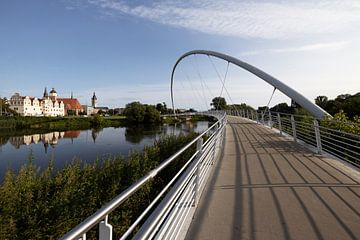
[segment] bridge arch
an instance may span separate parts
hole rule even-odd
[[[173,88],[175,71],[178,64],[185,58],[191,55],[196,55],[196,54],[216,57],[234,64],[242,68],[255,75],[266,82],[273,86],[293,100],[312,114],[315,118],[322,118],[329,115],[327,112],[312,102],[301,94],[295,90],[274,77],[263,71],[249,64],[234,57],[221,53],[213,51],[203,50],[194,50],[186,53],[181,56],[176,62],[172,70],[171,79],[171,96],[172,106],[174,110],[174,101]]]

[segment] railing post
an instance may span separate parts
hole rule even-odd
[[[291,115],[291,121],[293,134],[293,138],[295,142],[297,141],[296,132],[296,127],[294,117],[295,116]]]
[[[212,157],[211,165],[213,165],[215,161],[216,152],[218,143],[218,137],[220,129],[220,126],[217,126],[215,137],[213,148]]]
[[[108,215],[106,215],[105,220],[100,222],[99,227],[99,239],[102,240],[112,240],[113,232],[112,233],[113,228],[111,224],[108,223]]]
[[[199,162],[196,169],[195,177],[194,200],[193,206],[195,206],[198,204],[199,196],[200,185],[199,187],[200,181],[200,176],[201,166],[201,162]],[[202,150],[203,140],[201,137],[197,142],[197,151],[198,151],[196,159],[197,159],[198,162],[202,154]]]
[[[253,121],[254,119],[254,111],[251,111],[251,117]]]
[[[320,133],[318,121],[315,118],[314,122],[315,138],[316,136],[317,150],[318,154],[321,154],[322,150],[321,138]]]
[[[257,110],[255,113],[256,117],[256,122],[259,123],[258,114]]]
[[[281,117],[279,113],[277,113],[278,123],[280,134],[281,136],[282,134],[282,130],[281,121]]]
[[[272,121],[272,116],[270,110],[269,113],[269,123],[271,130],[272,128],[272,124],[273,126]]]
[[[261,115],[261,121],[264,126],[264,112],[262,110]]]

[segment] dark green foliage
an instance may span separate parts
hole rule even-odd
[[[45,117],[16,116],[12,117],[0,117],[0,129],[13,130],[44,130],[48,131],[55,130],[57,131],[68,130],[89,129],[93,127],[107,127],[112,126],[116,127],[119,126],[124,125],[124,121],[121,119],[105,119],[99,116],[94,116],[93,118],[83,117]]]
[[[98,128],[103,126],[104,125],[104,121],[103,117],[102,117],[98,114],[94,114],[96,115],[93,115],[91,123],[92,125],[92,127]]]
[[[145,107],[145,111],[144,122],[147,123],[157,123],[161,121],[160,114],[160,113],[155,107],[150,105],[146,105]]]
[[[172,109],[168,109],[167,106],[165,102],[161,103],[156,104],[156,110],[157,110],[162,114],[167,114],[171,113],[170,114],[172,113]]]
[[[227,105],[227,109],[230,110],[234,110],[236,111],[243,110],[247,111],[246,110],[252,111],[255,109],[251,107],[251,106],[244,103],[240,103],[242,104],[237,104]]]
[[[335,99],[331,100],[327,100],[329,99],[325,96],[319,96],[315,99],[315,103],[319,106],[321,107],[329,113],[334,116],[335,114],[340,112],[342,109],[349,119],[354,119],[355,116],[360,116],[360,93],[358,93],[353,95],[348,94],[344,94],[337,96]]]
[[[295,113],[295,109],[292,107],[287,105],[289,104],[286,103],[281,103],[274,106],[275,107],[270,108],[270,111],[275,112],[285,113],[289,114],[293,114]]]
[[[124,114],[129,122],[134,123],[157,123],[161,121],[160,114],[160,113],[154,106],[150,105],[142,104],[139,102],[133,102],[128,104],[127,103],[125,110],[124,109]]]
[[[32,164],[32,155],[29,156],[30,162],[22,167],[18,175],[9,170],[6,174],[0,189],[0,239],[57,239],[93,213],[137,180],[143,176],[195,137],[195,134],[172,136],[163,138],[155,142],[153,146],[145,147],[142,153],[135,152],[131,153],[129,159],[125,159],[121,156],[98,160],[90,165],[77,160],[58,172],[54,173],[51,160],[47,169],[41,172],[38,171],[36,166]],[[110,215],[110,222],[114,224],[115,233],[116,237],[120,236],[138,216],[190,156],[194,152],[194,148],[183,154],[157,177],[142,188]],[[87,234],[89,239],[96,235],[96,229]]]
[[[225,110],[227,106],[227,104],[225,98],[221,97],[216,97],[212,99],[212,103],[210,105],[216,110]]]
[[[138,123],[144,122],[145,108],[145,106],[139,102],[134,102],[127,104],[125,110],[124,109],[124,114],[126,117],[128,121]]]

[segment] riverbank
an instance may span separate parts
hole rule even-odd
[[[94,128],[117,127],[132,125],[124,116],[114,116],[104,117],[97,115],[89,117],[77,117],[73,116],[69,117],[34,117],[26,116],[0,117],[0,136],[2,132],[3,133],[12,132],[18,131],[20,130],[27,134],[31,133],[35,131],[55,131],[78,130],[82,130]],[[170,117],[163,118],[161,123],[174,124],[190,121],[190,122],[205,121],[213,122],[214,118],[209,116],[201,115],[192,115],[189,120],[183,116],[174,117],[170,116]]]
[[[21,116],[5,117],[0,117],[0,132],[6,131],[21,130],[41,130],[54,131],[77,130],[81,130],[93,128],[114,127],[124,126],[126,123],[126,119],[123,117],[103,117],[96,115],[89,117],[31,117],[29,116],[25,117]]]
[[[172,136],[164,137],[158,140],[151,146],[145,146],[142,152],[132,152],[127,160],[122,156],[111,156],[105,159],[99,159],[93,163],[88,164],[78,159],[58,172],[54,171],[53,162],[49,161],[49,166],[42,172],[33,163],[33,157],[30,153],[28,164],[24,165],[17,175],[12,171],[8,170],[0,187],[0,239],[57,239],[90,215],[160,163],[197,136],[194,132],[187,135]],[[172,177],[195,150],[195,145],[192,149],[183,154],[173,163],[164,170],[160,175],[136,193],[130,200],[125,202],[113,213],[109,217],[109,221],[114,224],[115,238],[119,237],[131,224],[160,190],[168,180]],[[90,240],[96,233],[96,229],[87,233]]]

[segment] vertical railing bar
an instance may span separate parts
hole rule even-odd
[[[297,139],[296,132],[296,127],[294,117],[295,116],[291,115],[291,122],[293,134],[293,139],[296,143]]]
[[[314,122],[314,126],[316,141],[318,154],[321,154],[322,152],[321,136],[320,134],[318,121],[315,118]]]

